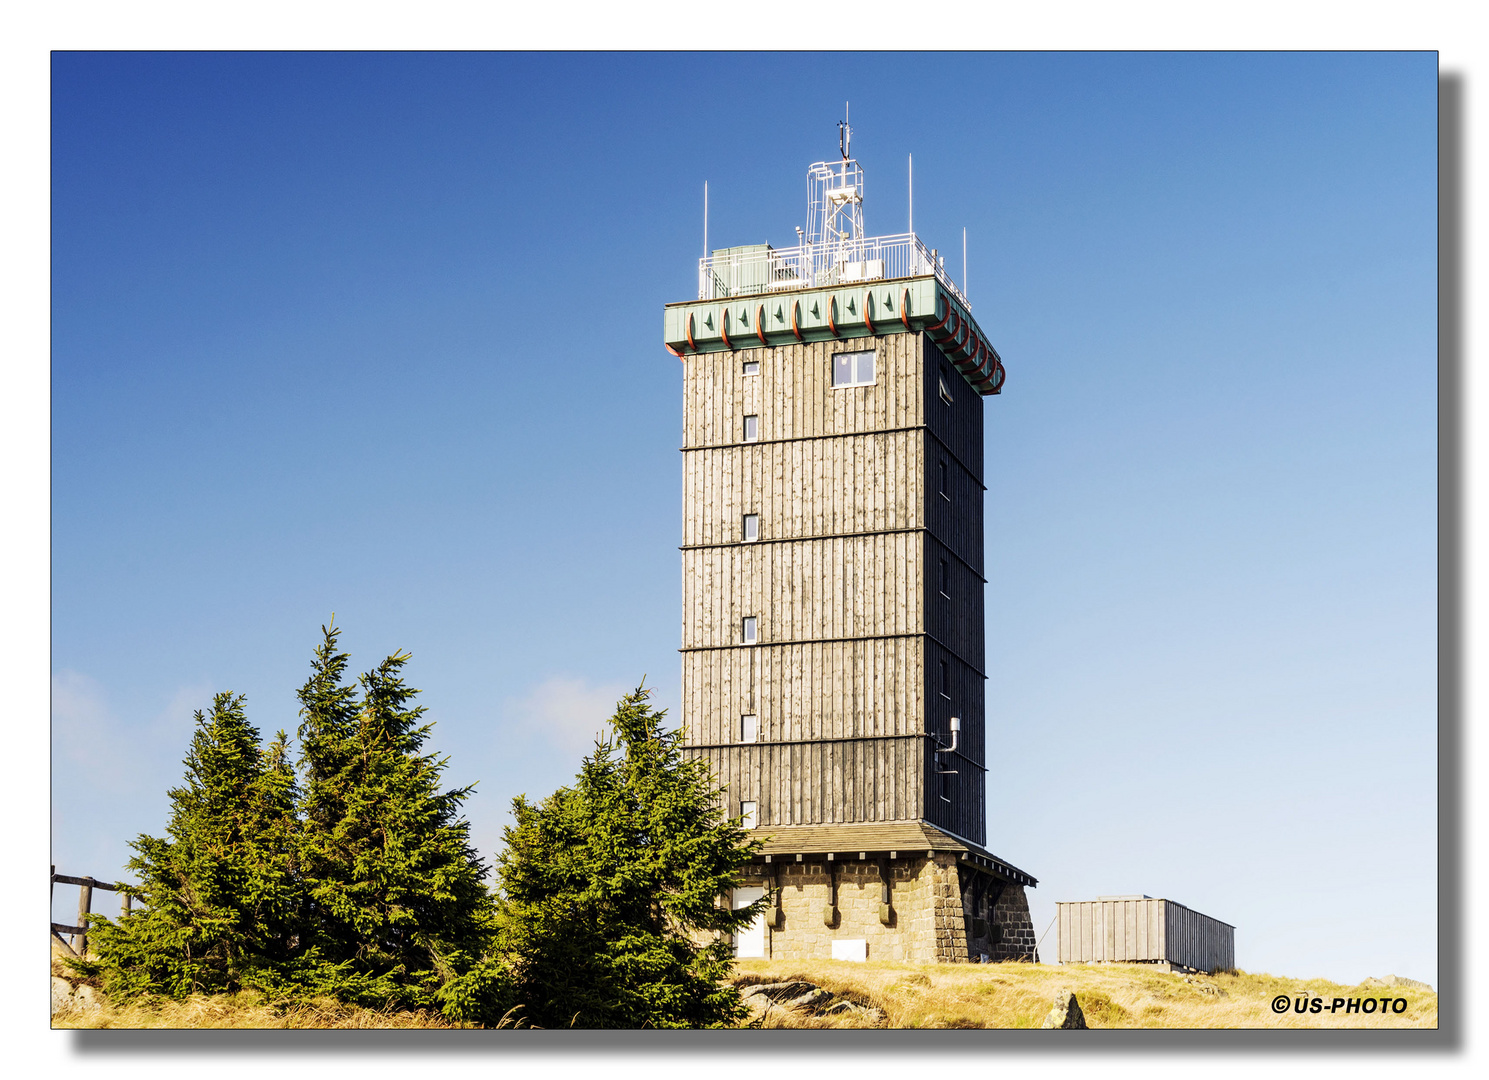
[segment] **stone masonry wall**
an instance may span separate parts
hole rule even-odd
[[[1011,960],[1025,960],[1038,963],[1036,938],[1024,886],[1010,884],[1004,886],[992,908],[991,923],[998,928],[998,940],[991,945],[991,957],[992,961]]]
[[[869,960],[903,960],[923,962],[964,962],[969,958],[956,859],[939,853],[934,857],[900,858],[890,863],[892,916],[888,927],[880,922],[881,876],[878,861],[808,862],[745,867],[744,885],[765,885],[768,892],[778,879],[781,889],[782,927],[766,930],[766,956],[778,959],[828,959],[834,939],[866,939]],[[836,916],[829,925],[825,917],[830,894],[828,870],[830,864],[837,882]]]

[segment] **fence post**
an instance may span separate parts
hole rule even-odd
[[[87,950],[86,916],[91,910],[92,887],[90,878],[90,884],[80,885],[79,905],[77,925],[85,931],[74,936],[74,949],[80,957],[85,957]]]

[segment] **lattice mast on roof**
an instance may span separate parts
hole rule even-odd
[[[839,123],[840,160],[836,162],[817,162],[810,165],[808,179],[808,221],[806,242],[816,248],[835,248],[840,261],[858,261],[866,235],[863,220],[864,174],[861,166],[850,154],[851,128],[846,120]]]

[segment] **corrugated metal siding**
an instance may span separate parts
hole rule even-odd
[[[1061,963],[1112,962],[1166,962],[1203,970],[1234,967],[1234,927],[1169,900],[1147,898],[1056,903],[1059,938],[1058,954]]]

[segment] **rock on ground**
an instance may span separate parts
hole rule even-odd
[[[1069,991],[1061,991],[1055,1000],[1053,1007],[1040,1027],[1046,1029],[1075,1029],[1086,1030],[1088,1027],[1075,994]]]
[[[72,1010],[88,1011],[101,1008],[103,1003],[102,996],[94,987],[84,984],[75,986],[65,978],[53,975],[51,979],[51,1015]]]
[[[838,998],[832,993],[809,982],[798,980],[788,982],[748,985],[739,988],[743,1002],[750,1010],[752,1019],[763,1019],[772,1007],[797,1010],[811,1014],[837,1016],[858,1015],[873,1023],[882,1022],[883,1015],[879,1010],[858,1005],[845,999]]]

